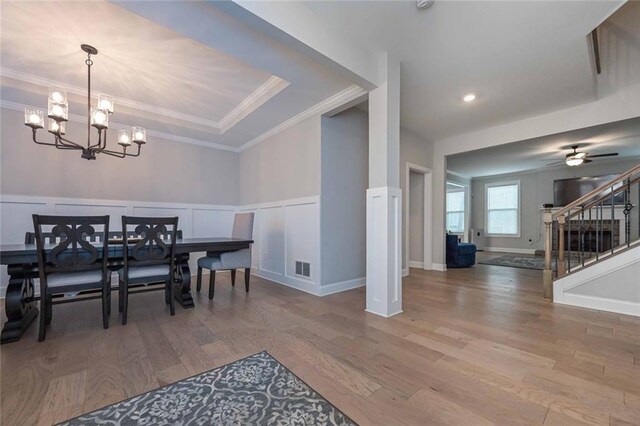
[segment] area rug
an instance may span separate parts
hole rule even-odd
[[[353,421],[265,351],[215,369],[80,416],[58,425],[264,425],[357,425]]]
[[[517,268],[539,270],[544,270],[544,257],[528,257],[512,255],[506,255],[478,262],[481,264],[510,267]]]

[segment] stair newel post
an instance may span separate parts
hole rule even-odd
[[[558,263],[557,276],[560,277],[564,276],[566,274],[565,257],[565,223],[566,219],[564,215],[561,215],[557,217],[559,231],[558,240]]]
[[[545,235],[544,246],[545,258],[543,276],[543,295],[545,299],[553,301],[553,281],[552,258],[552,232],[553,216],[550,210],[546,209],[543,215],[543,219],[545,228]],[[563,238],[559,237],[559,242]]]

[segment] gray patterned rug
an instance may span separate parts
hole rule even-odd
[[[544,270],[544,257],[529,257],[513,255],[506,255],[495,258],[481,261],[480,260],[479,264],[493,265],[527,269],[540,270]]]
[[[218,368],[160,388],[64,422],[59,425],[216,425],[272,425],[276,426],[295,425],[358,425],[350,419],[265,351]]]

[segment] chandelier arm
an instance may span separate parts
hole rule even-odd
[[[55,138],[55,143],[53,143],[41,142],[36,139],[36,129],[33,129],[33,141],[37,144],[49,146],[53,146],[59,149],[78,149],[76,147],[58,143],[59,139],[57,138],[59,137],[54,134]]]
[[[120,158],[124,158],[128,155],[124,152],[117,152],[104,149],[104,150],[95,151],[97,152],[109,155],[115,157]]]
[[[102,130],[98,128],[98,134],[99,138],[97,144],[90,145],[89,144],[88,149],[92,149],[97,152],[101,150],[105,146],[101,146],[102,140]],[[106,147],[106,129],[104,129],[105,135],[104,140],[104,144]]]
[[[52,146],[57,146],[57,144],[53,143],[41,142],[37,140],[36,135],[37,129],[32,129],[33,131],[33,140],[36,144]]]
[[[61,141],[65,143],[73,146],[77,149],[81,149],[81,150],[85,149],[84,147],[72,141],[65,138],[64,138],[60,135],[61,136],[57,136]]]

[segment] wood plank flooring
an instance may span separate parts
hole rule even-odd
[[[33,326],[20,342],[1,346],[1,425],[48,425],[224,364],[265,349],[361,425],[517,425],[534,424],[557,425],[640,425],[640,318],[551,304],[541,298],[541,272],[478,264],[470,269],[433,272],[414,270],[404,281],[404,313],[387,320],[364,312],[365,289],[319,298],[253,277],[251,294],[246,295],[241,284],[232,290],[228,274],[220,274],[214,302],[207,299],[205,291],[195,297],[196,309],[177,309],[176,316],[171,318],[159,292],[131,296],[128,326],[119,324],[116,299],[110,329],[102,330],[99,301],[54,306],[53,322],[45,343],[36,342],[37,326]]]

